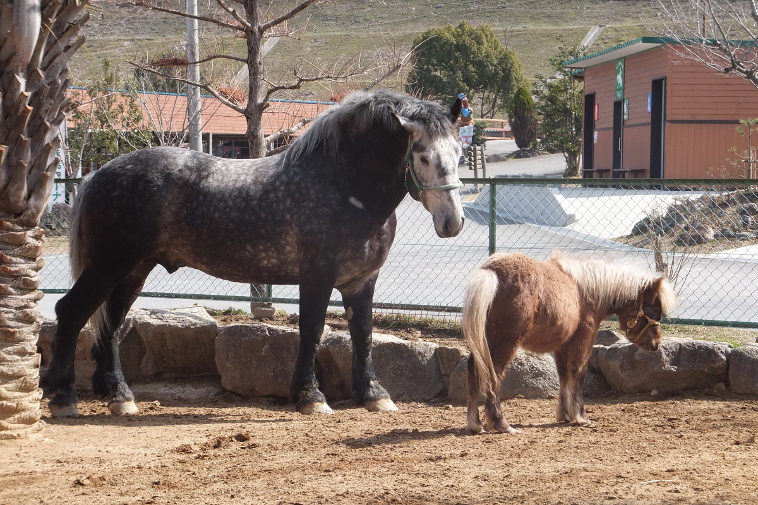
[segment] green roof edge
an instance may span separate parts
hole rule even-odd
[[[679,43],[676,39],[665,37],[641,37],[588,55],[586,55],[576,59],[564,62],[562,66],[565,66],[583,61],[613,52],[633,45],[642,43],[653,44]]]
[[[594,58],[637,44],[701,44],[705,42],[712,45],[716,39],[704,39],[682,38],[682,39],[670,37],[645,36],[587,55],[581,57],[570,61],[563,62],[563,66],[574,64]],[[727,43],[732,46],[743,47],[754,47],[758,46],[758,40],[754,41],[748,40],[732,40]]]

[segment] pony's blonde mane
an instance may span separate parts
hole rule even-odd
[[[576,281],[582,296],[594,305],[606,309],[637,299],[641,291],[651,286],[662,275],[656,275],[638,264],[630,263],[628,259],[600,260],[568,256],[559,252],[553,252],[550,260]],[[658,294],[664,314],[670,314],[677,304],[677,297],[670,282],[665,278],[660,286]]]

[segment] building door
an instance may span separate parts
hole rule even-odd
[[[588,170],[594,169],[594,134],[595,94],[591,93],[584,96],[584,112],[583,135],[582,157],[583,163],[583,169]]]
[[[650,158],[650,178],[663,178],[664,132],[665,110],[665,78],[652,80],[651,99],[650,107],[651,117]]]
[[[615,179],[621,176],[620,170],[622,169],[623,165],[622,159],[623,145],[622,133],[623,119],[623,100],[615,100],[613,108],[613,130],[612,165],[612,175]]]

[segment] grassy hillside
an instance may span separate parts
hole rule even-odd
[[[508,48],[514,50],[522,62],[527,78],[547,71],[547,60],[557,48],[556,37],[561,34],[569,41],[578,44],[593,25],[608,25],[591,49],[597,51],[648,34],[648,26],[655,21],[655,12],[649,0],[467,0],[334,0],[305,10],[292,25],[301,25],[307,20],[307,26],[298,39],[283,38],[266,57],[266,71],[273,81],[290,77],[295,66],[331,66],[335,61],[344,62],[363,50],[364,63],[381,47],[407,45],[425,29],[466,21],[472,25],[489,24]],[[106,57],[118,65],[126,78],[133,68],[125,62],[144,58],[146,53],[154,56],[167,49],[184,47],[185,20],[171,15],[153,12],[113,0],[94,0],[91,19],[85,30],[88,42],[72,59],[72,77],[76,85],[85,85],[96,76],[102,59]],[[227,53],[244,56],[244,39],[232,37],[206,25],[201,35],[202,54]],[[203,75],[224,82],[239,70],[239,63],[218,62],[204,66]],[[342,90],[342,84],[313,85],[295,96],[301,98],[327,98],[332,90]],[[293,0],[274,2],[281,11],[296,4]],[[184,3],[176,0],[164,0],[163,5],[181,9]],[[210,0],[199,7],[209,14],[217,14]],[[391,85],[399,88],[403,82],[396,80]]]

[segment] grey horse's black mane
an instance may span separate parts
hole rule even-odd
[[[374,92],[353,92],[340,103],[332,107],[318,117],[303,135],[295,141],[289,149],[291,157],[298,158],[312,153],[321,147],[326,147],[325,152],[337,154],[340,149],[340,142],[344,135],[344,127],[349,126],[356,135],[362,135],[372,129],[383,127],[390,131],[396,130],[398,124],[395,115],[423,124],[428,134],[432,137],[452,134],[454,125],[448,109],[436,103],[417,99],[410,96],[386,90]]]

